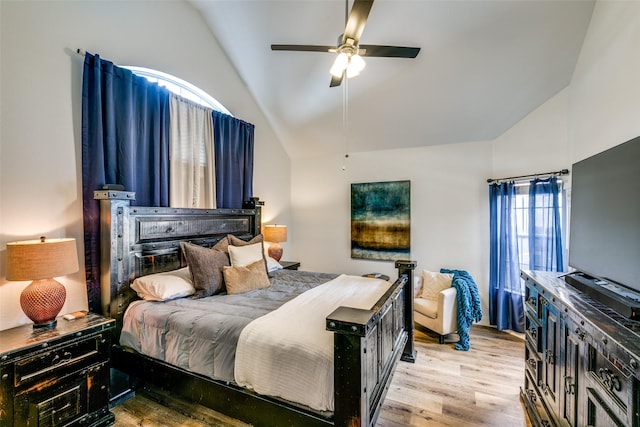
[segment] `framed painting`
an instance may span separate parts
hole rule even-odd
[[[385,260],[394,261],[400,259],[408,259],[410,252],[410,181],[399,181],[351,184],[351,257],[358,259]]]

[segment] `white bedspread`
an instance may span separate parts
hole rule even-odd
[[[334,351],[333,332],[326,331],[326,317],[341,305],[369,310],[389,287],[390,283],[382,280],[343,275],[332,280],[305,292],[276,310],[250,322],[243,330],[240,336],[235,356],[235,380],[239,385],[252,389],[261,394],[273,396],[300,403],[320,411],[334,411],[333,359]]]

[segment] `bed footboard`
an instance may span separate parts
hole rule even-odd
[[[327,330],[334,332],[334,378],[335,398],[334,421],[336,426],[374,426],[392,379],[395,366],[400,359],[415,363],[415,353],[413,335],[413,271],[417,264],[412,261],[396,261],[396,267],[399,271],[399,278],[371,310],[365,310],[341,306],[326,318]]]

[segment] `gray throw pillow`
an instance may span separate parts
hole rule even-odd
[[[192,298],[200,298],[210,296],[225,291],[224,280],[222,271],[224,266],[230,266],[228,254],[216,249],[210,249],[189,243],[181,242],[180,245],[188,265],[192,277],[193,285],[196,290]]]

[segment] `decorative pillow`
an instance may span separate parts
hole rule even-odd
[[[244,293],[253,290],[266,288],[271,286],[267,274],[264,269],[263,262],[264,261],[260,260],[245,266],[227,266],[222,268],[228,295]]]
[[[228,236],[223,238],[214,245],[211,249],[218,250],[225,253],[229,253],[228,252],[229,241]]]
[[[231,234],[227,234],[228,243],[229,245],[238,246],[243,246],[251,244],[260,243],[264,242],[263,241],[263,237],[261,233],[248,241],[245,241]]]
[[[228,241],[229,246],[244,246],[253,244],[260,243],[263,249],[262,257],[264,261],[264,265],[266,273],[268,270],[266,256],[264,253],[263,236],[264,235],[260,234],[248,241],[245,241],[239,238],[234,235],[227,235]]]
[[[136,278],[130,286],[142,299],[152,301],[164,301],[187,296],[194,294],[195,290],[191,278],[189,270],[186,266],[185,268],[162,273],[152,274]]]
[[[438,294],[443,290],[451,286],[453,275],[436,272],[432,272],[427,270],[423,270],[422,277],[422,289],[421,298],[434,300],[438,298]]]
[[[282,269],[283,269],[283,267],[278,261],[268,256],[266,257],[267,267],[268,273]]]
[[[181,242],[180,246],[187,261],[188,267],[192,277],[193,285],[196,291],[193,297],[200,298],[213,295],[224,291],[224,281],[222,272],[222,268],[229,265],[229,259],[227,254],[217,249],[210,249],[189,243]]]
[[[242,246],[229,246],[229,255],[231,266],[246,266],[255,262],[263,260],[264,255],[262,243],[255,243]]]

